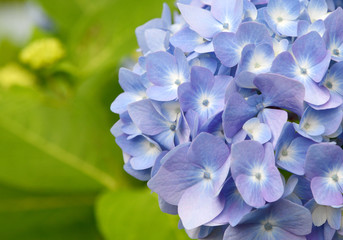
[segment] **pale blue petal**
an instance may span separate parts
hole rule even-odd
[[[298,177],[297,177],[294,175],[292,175],[288,180],[285,186],[283,197],[283,198],[288,196],[292,194],[295,188],[298,183]]]
[[[260,45],[261,44],[268,44],[272,46],[272,39],[269,34],[267,27],[265,25],[255,22],[247,22],[241,24],[236,34],[236,39],[237,43],[241,46],[241,48],[250,44]]]
[[[198,53],[209,53],[214,52],[214,50],[213,41],[207,41],[201,44],[196,47],[195,47],[194,51]]]
[[[166,31],[159,29],[147,29],[145,32],[145,36],[147,40],[147,44],[149,48],[150,52],[165,51],[169,46],[169,33]]]
[[[287,109],[294,112],[300,116],[303,111],[303,102],[304,98],[305,90],[303,85],[297,81],[277,74],[267,73],[269,74],[261,74],[256,77],[254,81],[255,86],[262,92],[264,98],[264,102],[263,102],[265,106],[273,106]]]
[[[296,137],[291,143],[288,147],[281,149],[283,150],[279,153],[278,158],[277,164],[281,167],[288,171],[298,175],[304,175],[305,171],[304,169],[305,167],[305,160],[307,151],[310,145],[314,144],[314,142],[308,139],[301,137]]]
[[[305,20],[300,20],[298,23],[297,29],[297,33],[298,37],[302,36],[308,33],[309,33],[309,28],[311,24],[311,23]]]
[[[226,202],[225,207],[221,214],[209,223],[212,226],[225,225],[229,223],[232,226],[236,226],[242,218],[245,215],[251,211],[252,207],[246,204],[239,193],[232,178],[229,179],[225,185],[223,189],[221,194],[222,196],[221,197],[225,198]]]
[[[124,168],[125,171],[132,176],[141,181],[148,181],[151,177],[151,169],[139,170],[134,170],[130,164],[130,162],[126,162],[128,163],[125,163]]]
[[[184,112],[182,112],[180,117],[177,123],[176,134],[177,138],[175,139],[176,141],[176,145],[181,144],[189,142],[191,131],[191,129],[187,122],[183,113]]]
[[[141,100],[141,98],[135,94],[130,92],[124,92],[120,94],[111,105],[111,111],[115,113],[120,114],[126,111],[129,104],[137,101]]]
[[[338,146],[328,143],[322,143],[320,144],[313,145],[309,147],[306,157],[305,171],[307,179],[311,179],[318,176],[323,177],[327,176],[328,173],[333,170],[338,170],[343,162],[342,149]]]
[[[276,73],[292,78],[296,77],[295,72],[297,68],[297,67],[296,63],[292,55],[288,52],[282,52],[276,57],[273,63],[271,68],[271,72]]]
[[[154,84],[160,86],[173,85],[175,81],[179,77],[178,73],[178,69],[175,57],[170,54],[166,52],[158,52],[148,55],[148,56],[146,60],[147,74],[148,79]],[[179,79],[182,80],[184,79]]]
[[[263,233],[261,233],[261,228],[262,226],[260,224],[256,223],[257,224],[245,225],[239,225],[235,227],[230,226],[226,229],[223,240],[243,240],[241,239],[248,240],[266,240],[266,239]]]
[[[152,101],[151,101],[154,107],[159,114],[171,122],[175,122],[180,114],[180,106],[179,102],[175,101],[164,102]]]
[[[161,150],[156,147],[153,149],[151,146],[149,150],[145,152],[145,154],[138,156],[134,156],[130,159],[130,163],[133,169],[138,170],[142,170],[153,167],[154,164],[161,151]]]
[[[322,36],[323,36],[326,30],[324,21],[322,20],[318,20],[316,21],[312,24],[310,26],[308,30],[308,32],[313,31],[315,31],[319,33],[321,37]]]
[[[189,80],[190,72],[190,71],[187,59],[184,52],[181,49],[177,48],[176,48],[174,52],[174,54],[176,61],[178,69],[178,76],[180,81],[182,82],[187,81]]]
[[[151,170],[151,177],[153,177],[158,172],[162,165],[162,162],[161,161],[168,152],[169,151],[162,151],[158,157],[157,158],[154,165]]]
[[[343,62],[339,62],[339,63],[334,64],[330,69],[327,79],[328,81],[329,79],[332,84],[332,90],[337,92],[338,93],[342,96],[343,96]],[[324,83],[325,85],[325,82]]]
[[[311,32],[307,34],[298,38],[297,39],[294,43],[292,47],[292,50],[295,57],[298,63],[301,67],[305,67],[310,68],[318,64],[324,60],[327,54],[325,43],[321,37],[317,32]]]
[[[177,87],[171,86],[157,86],[153,85],[155,86],[150,86],[147,90],[147,95],[150,99],[158,101],[168,101],[175,100],[177,97]]]
[[[284,239],[291,240],[289,239],[296,240],[305,240],[305,237],[303,236],[299,236],[291,233],[279,227],[273,227],[272,236],[267,236],[270,238],[265,238],[269,240]]]
[[[187,229],[192,229],[200,226],[210,221],[220,214],[224,207],[224,201],[217,197],[211,196],[208,191],[207,183],[201,182],[187,189],[182,196],[179,202],[178,207],[178,212],[182,222],[183,226]]]
[[[267,142],[271,139],[272,135],[271,136],[271,131],[268,125],[264,123],[261,123],[259,119],[257,118],[253,118],[249,120],[243,125],[243,128],[248,134],[251,139],[259,142],[262,144],[263,144]]]
[[[244,21],[252,21],[256,20],[257,16],[257,10],[255,4],[248,0],[244,0],[243,2],[244,12]]]
[[[245,71],[241,71],[243,72],[238,73],[235,78],[235,81],[238,86],[242,88],[248,88],[252,89],[256,88],[256,87],[253,82],[256,76],[256,74],[251,72]]]
[[[299,124],[297,124],[293,122],[293,126],[297,133],[298,133],[302,136],[306,138],[310,139],[318,143],[322,142],[323,141],[323,137],[322,135],[314,136],[310,135],[305,131],[301,128],[300,128]],[[319,126],[320,129],[323,129],[323,126]]]
[[[129,92],[136,93],[145,92],[145,88],[146,89],[142,80],[141,81],[141,76],[125,68],[121,68],[119,71],[119,83],[122,88],[125,92]]]
[[[124,112],[124,113],[120,115],[120,118],[123,122],[124,123],[121,129],[124,133],[129,135],[128,138],[129,139],[131,139],[139,135],[142,135],[142,133],[139,129],[133,122],[131,118],[128,113],[129,112]]]
[[[138,44],[144,55],[145,54],[149,51],[149,48],[146,41],[145,34],[144,34],[147,29],[155,28],[159,29],[163,29],[163,25],[164,25],[163,21],[160,19],[153,19],[141,26],[137,27],[135,31],[137,39]]]
[[[284,125],[287,122],[288,116],[287,112],[283,110],[265,108],[260,112],[258,116],[262,121],[268,125],[270,129],[272,134],[272,138],[271,142],[273,143],[273,146],[275,146],[278,140]]]
[[[323,16],[327,14],[328,8],[327,4],[325,0],[311,0],[308,5],[308,9],[307,9],[309,16],[310,14],[311,19],[316,19],[319,17]]]
[[[278,32],[279,32],[283,35],[288,36],[293,36],[293,37],[297,36],[297,34],[298,22],[290,20],[284,20],[281,24],[277,24],[277,28]]]
[[[310,135],[315,136],[322,135],[320,134],[328,135],[333,134],[339,127],[342,120],[342,110],[339,108],[323,110],[318,111],[308,107],[304,113],[303,117],[301,118],[300,125],[301,129],[306,132]]]
[[[166,130],[154,136],[153,139],[157,142],[164,148],[170,150],[174,148],[175,146],[175,131],[173,131],[169,129]]]
[[[200,35],[205,38],[212,38],[214,35],[222,30],[222,24],[213,17],[210,11],[194,6],[182,4],[178,3],[177,5],[185,21],[191,26],[189,27]]]
[[[275,54],[275,56],[276,56],[283,52],[288,50],[289,42],[287,39],[283,39],[279,41],[275,39],[273,39],[273,46]]]
[[[171,26],[172,22],[171,10],[170,9],[168,5],[169,4],[163,3],[163,9],[161,18],[164,24],[165,28],[167,28]]]
[[[217,70],[217,66],[219,62],[218,61],[216,58],[205,56],[207,55],[200,55],[200,56],[191,60],[190,63],[191,66],[197,66],[204,67],[208,69],[214,74],[215,74]]]
[[[324,76],[327,72],[331,59],[331,55],[329,51],[327,51],[327,54],[325,58],[319,63],[312,67],[308,69],[308,74],[311,78],[313,80],[318,83],[322,80]]]
[[[269,0],[267,7],[268,14],[272,16],[274,16],[274,13],[281,12],[284,18],[288,20],[294,20],[299,17],[300,11],[300,1],[298,0],[290,0],[286,1],[280,0]]]
[[[228,84],[232,81],[232,77],[231,76],[221,75],[216,75],[214,78],[214,84],[211,90],[210,94],[214,97],[219,101],[223,103],[223,107],[224,105],[224,101],[226,90],[228,86]]]
[[[295,138],[298,136],[299,136],[295,131],[293,126],[292,123],[288,122],[286,122],[282,130],[279,138],[275,147],[276,154],[275,155],[278,160],[278,156],[280,155],[283,148],[287,148],[290,145],[294,138]]]
[[[309,210],[304,207],[298,205],[287,200],[281,200],[273,204],[271,215],[276,221],[276,225],[281,228],[293,234],[298,235],[306,235],[311,232],[312,224],[311,214]]]
[[[257,107],[250,106],[246,101],[241,95],[237,93],[233,93],[229,98],[223,113],[223,124],[225,135],[227,138],[231,138],[235,135],[240,131],[245,122],[251,118],[256,116],[258,112],[256,108]]]
[[[211,71],[203,67],[199,67],[195,66],[196,67],[192,67],[191,74],[191,84],[193,91],[195,91],[197,93],[204,93],[209,92],[209,90],[213,87],[214,83],[214,77]]]
[[[330,94],[327,88],[320,86],[309,78],[308,78],[304,81],[302,81],[303,84],[305,88],[305,96],[304,100],[309,103],[312,104],[316,105],[320,105],[324,104],[329,101],[330,97]]]
[[[243,51],[242,53],[242,57],[239,66],[239,71],[247,71],[252,72],[256,74],[269,72],[270,69],[272,65],[272,63],[274,59],[274,53],[273,48],[271,45],[267,44],[262,44],[255,47],[254,45],[248,45],[252,47],[250,47],[246,46]]]
[[[173,205],[177,205],[186,189],[198,183],[198,182],[202,180],[196,177],[193,172],[197,172],[198,168],[195,168],[187,163],[187,159],[184,157],[188,151],[189,145],[180,145],[175,148],[168,153],[162,160],[164,163],[156,175],[152,177],[148,183],[148,187],[159,195],[167,202]]]
[[[275,166],[272,166],[267,168],[266,175],[266,181],[264,181],[261,190],[263,198],[268,202],[274,202],[281,198],[284,192],[284,186],[279,172]]]
[[[187,156],[188,161],[198,165],[201,165],[204,169],[208,169],[209,171],[214,172],[221,168],[227,161],[229,156],[229,149],[223,140],[220,138],[207,133],[200,133],[193,141],[189,150]]]
[[[139,156],[144,154],[150,147],[150,143],[145,137],[141,136],[139,136],[133,139],[129,140],[128,141],[127,136],[123,135],[120,136],[116,138],[116,142],[124,152],[132,156]]]
[[[243,15],[243,1],[241,0],[213,0],[211,6],[211,12],[214,17],[219,21],[224,24],[227,23],[228,25],[228,30],[226,31],[232,32],[236,32],[240,23],[241,23]]]
[[[335,206],[343,204],[343,199],[341,189],[337,183],[333,183],[331,179],[327,177],[316,177],[312,179],[311,184],[311,189],[315,200],[318,204],[325,205],[331,205]]]
[[[112,135],[115,137],[117,137],[123,134],[123,131],[121,129],[123,125],[123,123],[121,119],[119,119],[112,127],[110,131],[111,131]]]
[[[173,205],[172,205],[168,203],[160,197],[158,198],[159,202],[159,206],[162,212],[167,213],[173,215],[177,215],[178,213],[177,206]]]
[[[178,96],[180,100],[181,109],[186,112],[191,109],[194,111],[196,111],[198,107],[197,97],[198,97],[196,93],[194,92],[190,82],[189,82],[182,84],[178,89]]]
[[[214,49],[216,55],[223,65],[227,66],[228,67],[232,67],[234,66],[239,62],[242,49],[240,45],[235,41],[235,35],[232,33],[220,33],[215,36],[215,37],[213,41]]]
[[[343,99],[341,95],[333,91],[330,91],[330,98],[328,102],[322,105],[318,105],[320,106],[310,104],[311,107],[316,110],[320,110],[331,109],[339,107],[343,103]]]
[[[256,165],[261,165],[264,157],[264,150],[263,145],[255,141],[242,141],[244,142],[237,143],[232,145],[231,150],[231,157],[230,155],[231,163],[231,173],[234,179],[243,174],[246,175],[250,175],[251,173],[252,168]]]
[[[235,180],[237,188],[245,202],[249,205],[253,207],[257,208],[261,207],[265,205],[265,201],[262,195],[260,183],[254,180],[252,176],[242,175],[238,175]]]
[[[159,114],[153,106],[150,100],[141,100],[143,101],[136,102],[129,105],[128,110],[130,116],[132,120],[139,129],[144,133],[148,135],[155,135],[160,133],[169,129],[169,125],[167,121]]]
[[[339,230],[341,226],[341,219],[342,217],[341,212],[341,208],[337,208],[329,207],[327,209],[327,220],[330,227],[336,230]]]
[[[199,114],[193,110],[191,109],[187,111],[186,115],[186,119],[191,131],[191,136],[193,140],[198,134],[200,126],[199,121]]]
[[[199,34],[192,30],[187,27],[186,27],[174,34],[170,39],[170,43],[175,47],[179,48],[183,51],[186,52],[191,52],[200,44],[202,44],[203,40],[203,39]]]

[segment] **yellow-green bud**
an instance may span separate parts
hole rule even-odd
[[[55,63],[59,60],[64,57],[65,51],[61,43],[58,39],[54,38],[46,38],[44,39],[40,39],[33,42],[23,49],[20,55],[20,60],[24,63],[30,65],[34,69],[39,69],[44,68],[50,66]]]
[[[10,63],[0,68],[0,87],[5,88],[10,88],[10,87],[15,85],[22,86],[33,86],[35,81],[35,76],[31,73],[19,65],[15,63]]]

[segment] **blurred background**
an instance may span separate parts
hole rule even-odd
[[[118,82],[117,74],[120,66],[130,66],[137,56],[136,50],[137,46],[134,30],[138,26],[153,18],[160,18],[163,0],[60,0],[8,1],[0,0],[0,240],[58,240],[97,239],[122,240],[187,239],[186,234],[177,228],[178,218],[161,213],[158,206],[157,197],[149,193],[145,183],[138,182],[124,172],[121,150],[116,145],[110,129],[117,120],[117,116],[110,112],[110,104],[121,91]],[[169,7],[173,7],[173,0],[168,0]]]

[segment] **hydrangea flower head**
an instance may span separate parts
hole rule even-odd
[[[169,8],[165,3],[161,18],[154,19],[136,29],[136,33],[141,54],[137,64],[131,69],[122,68],[119,72],[119,82],[124,91],[112,103],[111,110],[121,116],[111,130],[123,152],[126,171],[136,178],[147,182],[148,187],[159,195],[159,206],[163,212],[180,215],[179,227],[184,228],[191,239],[224,240],[240,239],[253,240],[290,240],[321,239],[330,240],[343,238],[342,212],[343,202],[343,136],[342,131],[343,107],[343,11],[338,0],[178,0],[174,20]]]

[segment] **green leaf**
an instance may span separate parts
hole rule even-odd
[[[68,38],[64,41],[68,48],[69,54],[83,75],[93,73],[103,69],[110,68],[114,69],[125,55],[132,55],[138,47],[135,34],[135,28],[154,18],[159,18],[162,12],[163,2],[167,2],[172,8],[174,0],[161,1],[151,0],[140,1],[132,0],[99,0],[95,2],[91,0],[81,0],[61,1],[51,4],[51,0],[39,0],[48,14],[57,23],[59,35],[63,39],[66,35]]]
[[[103,187],[114,189],[124,174],[122,167],[122,158],[121,153],[109,131],[111,125],[108,118],[107,109],[103,109],[97,100],[89,99],[86,95],[89,90],[85,91],[87,87],[82,85],[78,89],[75,96],[69,99],[52,100],[48,95],[39,91],[20,88],[14,88],[8,91],[0,89],[0,142],[2,158],[0,162],[0,180],[24,188],[47,192],[68,192],[75,191],[82,192],[97,191]]]
[[[107,240],[116,240],[120,239],[131,240],[143,239],[156,240],[185,240],[189,239],[184,230],[179,230],[177,226],[178,224],[178,217],[166,214],[161,211],[158,206],[158,198],[147,191],[139,191],[121,190],[123,191],[109,192],[102,195],[98,200],[96,206],[96,216],[98,225],[101,232]]]
[[[0,222],[1,228],[0,235],[0,239],[13,240],[23,239],[28,240],[73,240],[77,239],[90,240],[100,239],[99,233],[97,232],[93,210],[93,204],[95,199],[95,195],[89,195],[85,194],[81,195],[46,195],[36,194],[20,191],[10,187],[6,186],[0,184]]]

